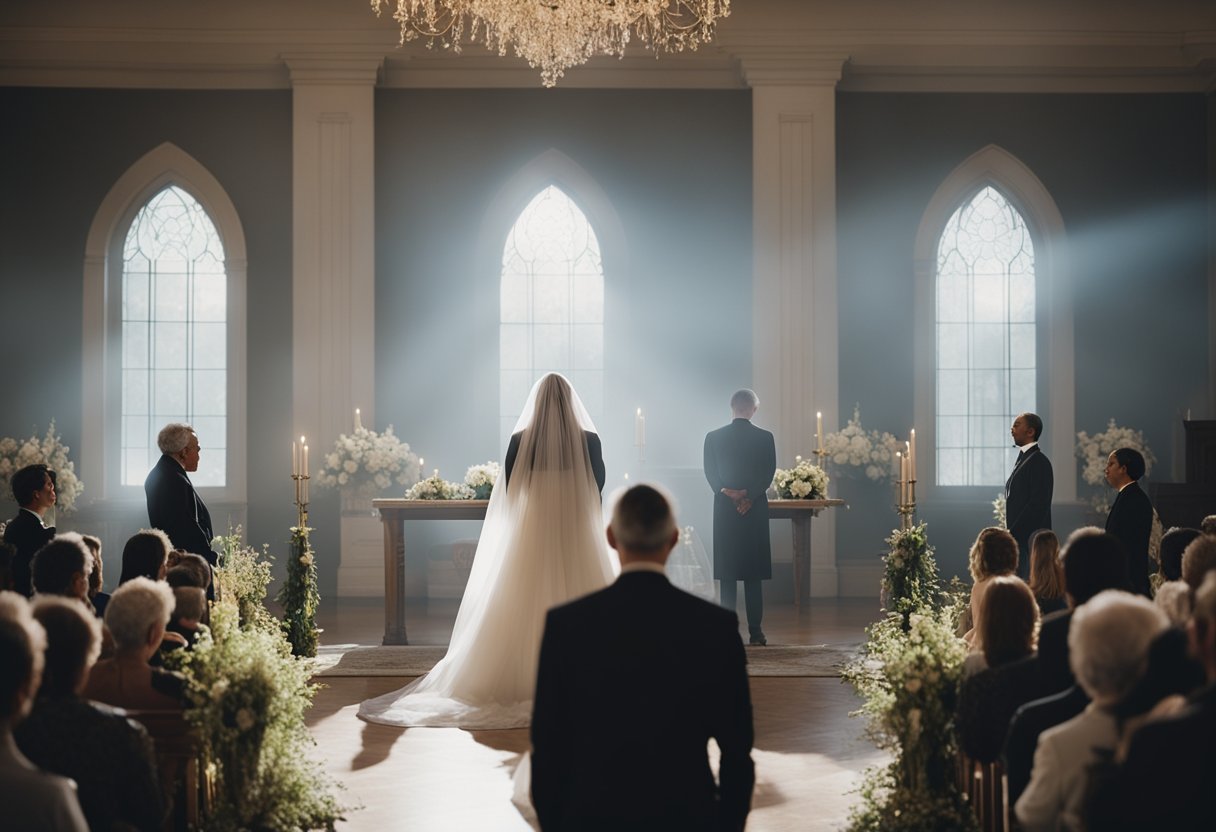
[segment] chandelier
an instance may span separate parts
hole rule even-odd
[[[569,67],[583,64],[595,54],[622,56],[633,36],[654,53],[693,50],[712,39],[716,21],[729,15],[730,0],[396,0],[393,18],[400,24],[401,43],[423,37],[432,49],[436,44],[459,53],[462,41],[479,42],[504,57],[509,47],[534,68],[540,68],[543,86],[553,87]],[[377,15],[394,0],[369,0]]]

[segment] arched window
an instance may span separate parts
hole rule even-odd
[[[227,382],[227,282],[223,246],[211,219],[200,203],[182,188],[172,184],[151,197],[136,214],[126,234],[122,254],[122,294],[121,485],[140,486],[160,455],[156,442],[158,430],[169,422],[190,422],[207,446],[192,480],[198,486],[222,487],[226,484]]]
[[[561,189],[551,184],[535,196],[519,215],[508,234],[502,255],[500,299],[500,435],[504,449],[533,382],[546,372],[559,371],[569,378],[594,419],[602,414],[604,381],[604,280],[599,241],[584,212]]]
[[[944,486],[1003,484],[1009,467],[1009,426],[1016,413],[1036,410],[1035,250],[1025,220],[1001,192],[989,184],[961,204],[947,222],[938,245],[936,285],[936,484]]]

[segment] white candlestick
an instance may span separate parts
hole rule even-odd
[[[904,497],[904,462],[902,452],[896,451],[896,461],[898,473],[897,476],[897,499],[900,506],[905,502]]]
[[[635,445],[640,448],[645,445],[645,418],[640,407],[638,408],[635,417]]]
[[[910,450],[909,454],[910,460],[909,466],[912,480],[917,479],[916,470],[916,432],[914,427],[910,432]]]
[[[824,449],[823,426],[822,413],[817,411],[816,416],[817,447],[821,456]]]
[[[358,431],[362,429],[361,417],[361,413],[360,408],[355,408],[355,412],[354,421],[355,430]]]
[[[307,504],[308,500],[308,470],[308,455],[309,449],[307,444],[304,444],[302,451],[302,467],[303,475],[301,480],[303,484],[302,491],[303,496],[302,503]]]

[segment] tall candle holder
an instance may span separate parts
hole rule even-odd
[[[915,524],[916,504],[915,486],[917,481],[914,477],[905,481],[901,480],[897,483],[899,495],[896,506],[896,511],[900,518],[900,531],[910,530]]]
[[[298,521],[296,525],[300,528],[307,528],[308,508],[308,481],[311,477],[307,472],[291,474],[291,477],[295,485],[295,503]]]

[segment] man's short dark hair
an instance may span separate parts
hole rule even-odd
[[[669,545],[676,529],[674,517],[668,500],[660,491],[648,485],[636,485],[629,489],[617,500],[612,514],[611,527],[618,549],[641,553],[661,552]]]
[[[44,464],[38,463],[23,467],[12,476],[11,485],[14,498],[19,506],[27,506],[33,501],[35,492],[42,489],[48,476],[55,482],[55,472]]]
[[[1041,437],[1043,428],[1043,422],[1040,416],[1036,414],[1027,412],[1020,415],[1029,427],[1034,431],[1034,441],[1039,441]]]
[[[40,594],[69,595],[75,575],[79,573],[87,578],[92,568],[93,556],[78,533],[68,532],[56,536],[35,553],[31,566],[31,577],[34,590]]]
[[[1123,545],[1116,537],[1095,527],[1086,527],[1072,533],[1065,544],[1061,554],[1064,570],[1066,591],[1076,606],[1080,606],[1102,591],[1110,589],[1128,589],[1130,585],[1127,570],[1127,559]]]
[[[1161,539],[1159,556],[1160,564],[1160,571],[1165,580],[1170,581],[1180,580],[1182,575],[1182,561],[1183,553],[1187,546],[1202,533],[1198,529],[1174,527],[1168,530]]]
[[[190,587],[205,589],[211,584],[211,571],[210,566],[204,557],[191,553],[181,553],[176,556],[176,563],[166,573],[166,581],[171,588]]]
[[[1113,452],[1118,464],[1126,468],[1127,474],[1133,481],[1137,481],[1145,475],[1146,465],[1143,455],[1135,449],[1123,447],[1118,449]]]

